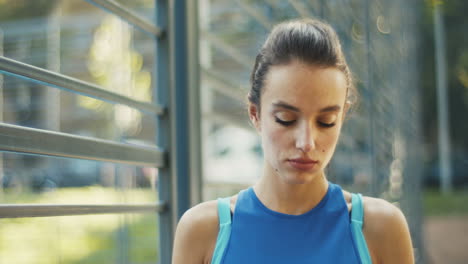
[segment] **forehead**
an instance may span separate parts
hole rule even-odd
[[[284,101],[297,107],[302,111],[314,111],[330,105],[343,105],[345,101],[347,86],[345,76],[339,69],[332,67],[322,67],[303,63],[296,61],[283,65],[277,65],[271,67],[265,79],[264,88],[261,100],[261,106],[269,107],[278,101]]]

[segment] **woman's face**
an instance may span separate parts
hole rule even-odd
[[[336,68],[325,68],[294,61],[285,65],[271,66],[265,80],[261,100],[261,112],[252,104],[249,109],[250,116],[262,139],[266,169],[280,176],[281,179],[288,183],[297,184],[311,182],[316,176],[321,174],[333,155],[339,136],[345,111],[346,87],[346,82],[344,74]]]

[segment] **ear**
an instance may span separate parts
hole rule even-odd
[[[250,103],[249,102],[248,111],[249,113],[249,117],[252,123],[258,132],[262,131],[261,130],[260,121],[260,113],[257,105]]]

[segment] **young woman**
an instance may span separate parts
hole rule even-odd
[[[185,213],[178,224],[174,243],[173,264],[197,264],[294,263],[392,263],[405,264],[414,263],[411,239],[405,217],[399,209],[384,200],[352,194],[327,180],[324,171],[333,155],[347,111],[356,95],[350,72],[335,32],[329,25],[319,21],[307,19],[281,23],[274,28],[257,56],[251,76],[251,89],[249,95],[249,117],[261,137],[264,156],[264,168],[262,177],[255,185],[232,197],[206,202],[192,208]]]

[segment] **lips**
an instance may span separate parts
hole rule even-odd
[[[314,160],[306,158],[299,158],[297,159],[288,159],[287,162],[294,168],[300,170],[310,170],[317,166],[318,162],[318,160]]]

